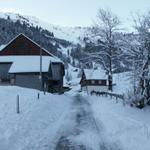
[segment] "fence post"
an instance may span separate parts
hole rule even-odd
[[[40,93],[38,93],[37,97],[39,100],[40,96]]]
[[[149,140],[149,129],[147,125],[147,137]]]
[[[111,99],[112,99],[112,95],[110,94]]]
[[[123,106],[127,105],[126,104],[125,99],[123,99]]]
[[[118,103],[118,97],[116,95],[116,103]]]
[[[44,83],[44,95],[46,95],[46,91],[47,87],[46,83]]]
[[[46,95],[46,91],[44,89],[44,95]]]
[[[148,126],[144,124],[144,133],[146,136],[148,140],[149,138],[149,131]]]
[[[16,102],[16,111],[18,115],[20,112],[20,108],[19,99],[19,95],[17,95]]]

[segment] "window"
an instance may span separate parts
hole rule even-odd
[[[95,81],[93,80],[91,80],[91,84],[95,84]]]
[[[102,84],[102,81],[100,80],[99,79],[98,84]]]

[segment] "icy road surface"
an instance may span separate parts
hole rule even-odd
[[[109,143],[105,138],[105,131],[102,122],[97,122],[93,115],[90,104],[89,104],[88,100],[84,98],[80,95],[76,95],[73,99],[72,106],[70,111],[69,114],[67,114],[66,118],[68,119],[66,122],[57,132],[55,139],[56,140],[53,149],[56,150],[114,150],[120,150],[119,146],[116,144]]]

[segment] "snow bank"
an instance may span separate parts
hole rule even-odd
[[[133,108],[129,106],[124,107],[122,103],[121,102],[117,103],[112,99],[92,96],[90,99],[90,102],[92,106],[95,117],[97,120],[102,122],[105,128],[107,134],[108,140],[108,141],[112,141],[112,143],[116,143],[120,145],[122,150],[149,150],[150,144],[149,139],[150,141],[150,116],[149,118],[150,109],[146,107],[143,111],[136,108]]]
[[[35,90],[28,89],[16,87],[4,87],[0,86],[0,93],[1,97],[0,102],[0,147],[1,150],[49,150],[52,144],[53,138],[56,133],[58,128],[60,128],[62,123],[63,123],[64,119],[62,119],[68,112],[70,105],[70,100],[67,96],[63,95],[54,95],[46,93],[46,95],[40,92],[40,99],[37,99],[37,95],[39,91]],[[16,97],[18,93],[20,96],[20,114],[16,114]]]

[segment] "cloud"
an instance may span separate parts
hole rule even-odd
[[[0,8],[0,12],[16,12],[16,9],[12,8]]]

